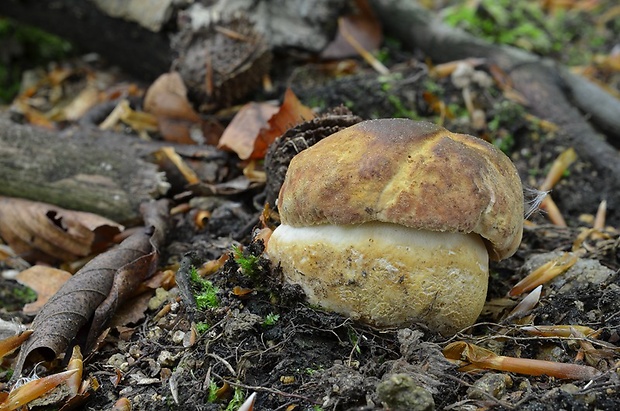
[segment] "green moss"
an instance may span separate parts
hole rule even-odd
[[[210,380],[208,388],[208,394],[207,401],[211,403],[214,403],[217,399],[217,395],[218,387],[214,380]]]
[[[210,329],[211,326],[207,323],[203,322],[199,322],[195,324],[196,332],[197,330],[198,334],[203,334]]]
[[[278,314],[273,313],[269,313],[265,318],[262,324],[264,326],[270,326],[275,325],[280,318],[280,315]]]
[[[233,245],[233,251],[234,259],[241,269],[242,274],[246,275],[251,277],[255,275],[257,268],[259,257],[248,253],[244,253],[239,247]]]
[[[470,3],[463,3],[449,8],[445,10],[444,18],[446,23],[463,28],[475,35],[496,43],[517,46],[532,51],[543,53],[547,53],[551,50],[553,41],[548,26],[547,18],[538,4],[534,2],[514,2],[510,0],[482,0],[475,9]]]
[[[578,65],[589,64],[594,54],[606,54],[617,37],[618,21],[603,27],[596,22],[615,6],[614,2],[604,1],[588,11],[575,8],[562,10],[560,7],[552,12],[543,10],[540,2],[501,0],[481,0],[476,2],[458,2],[442,11],[445,22],[452,26],[461,28],[476,36],[498,44],[506,44],[544,55],[551,55],[569,65]]]
[[[219,302],[217,295],[218,290],[210,281],[206,280],[200,276],[196,268],[192,267],[190,271],[190,279],[197,291],[195,295],[196,305],[199,310],[204,310],[208,308],[214,308],[219,306]]]
[[[0,42],[5,45],[5,52],[0,60],[0,103],[6,103],[11,101],[19,91],[22,73],[25,70],[44,65],[49,62],[65,58],[72,52],[72,45],[65,40],[36,28],[19,24],[7,18],[0,18]]]
[[[28,287],[23,286],[25,287],[15,287],[13,290],[13,294],[16,299],[25,303],[33,302],[37,299],[37,295],[35,291]]]
[[[238,387],[235,387],[234,390],[233,397],[228,404],[225,410],[226,411],[236,411],[242,404],[245,398],[245,397],[244,393],[242,389]]]
[[[388,100],[392,105],[394,109],[393,117],[399,118],[400,117],[405,118],[409,118],[415,120],[421,119],[420,117],[416,112],[412,110],[407,108],[397,95],[391,94],[387,96]]]

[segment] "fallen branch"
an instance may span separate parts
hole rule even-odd
[[[577,151],[582,159],[589,162],[612,183],[603,196],[613,197],[620,188],[620,153],[588,123],[588,119],[606,132],[610,140],[617,144],[620,139],[620,101],[589,81],[570,72],[567,68],[514,47],[496,45],[444,24],[428,10],[411,0],[371,0],[371,4],[382,21],[386,31],[401,40],[408,48],[419,49],[436,63],[475,57],[485,58],[491,64],[497,65],[509,75],[517,91],[526,97],[530,109],[534,114],[558,125],[559,131]]]

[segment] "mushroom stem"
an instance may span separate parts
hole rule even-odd
[[[319,304],[326,308],[378,326],[408,326],[418,321],[431,325],[443,333],[455,332],[472,324],[481,312],[486,295],[488,278],[488,254],[482,239],[476,234],[444,233],[413,229],[389,223],[372,222],[356,225],[339,226],[323,225],[304,227],[294,227],[283,224],[274,231],[267,246],[269,255],[279,261],[288,281],[301,285],[310,303]]]

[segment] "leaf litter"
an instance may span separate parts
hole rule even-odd
[[[33,333],[21,350],[14,369],[14,379],[20,376],[25,364],[36,351],[49,360],[66,352],[77,338],[84,345],[86,354],[92,350],[99,334],[104,330],[118,308],[133,295],[142,282],[154,274],[158,264],[159,249],[163,244],[167,227],[168,203],[164,200],[144,204],[143,209],[145,228],[136,232],[126,239],[117,247],[97,256],[71,277],[47,303],[36,316],[32,325]]]

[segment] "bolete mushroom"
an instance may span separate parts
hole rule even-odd
[[[487,292],[489,258],[499,260],[512,256],[521,241],[523,220],[523,195],[521,182],[515,167],[506,155],[492,145],[476,137],[453,133],[435,124],[401,119],[381,119],[362,122],[333,134],[295,156],[290,164],[277,202],[282,224],[273,232],[267,246],[268,257],[281,266],[287,281],[302,286],[309,302],[377,327],[401,327],[420,322],[446,335],[473,324],[481,312]]]

